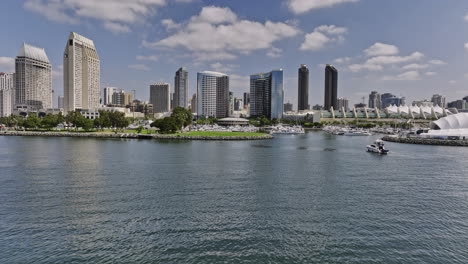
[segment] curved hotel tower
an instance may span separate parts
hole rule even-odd
[[[15,61],[16,80],[15,85],[15,106],[25,108],[34,111],[51,108],[53,107],[52,74],[51,69],[51,65],[44,49],[27,44],[23,44],[19,51]]]
[[[255,74],[250,76],[250,117],[257,117],[264,116],[270,119],[281,119],[283,115],[284,100],[283,81],[283,69],[278,69],[270,72]]]
[[[208,71],[199,72],[197,76],[197,115],[207,117],[224,118],[229,115],[229,76],[225,74],[221,73]]]
[[[64,78],[64,105],[65,111],[73,111],[76,109],[91,109],[99,107],[100,103],[100,61],[94,45],[93,41],[76,33],[71,32],[65,48],[63,68]]]

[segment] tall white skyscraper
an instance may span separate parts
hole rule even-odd
[[[73,111],[76,109],[92,109],[100,106],[100,61],[95,47],[93,41],[74,32],[72,32],[68,38],[64,54],[64,61],[63,65],[64,77],[64,105],[65,111]]]
[[[16,78],[15,85],[15,105],[27,106],[28,110],[33,110],[48,109],[53,107],[53,101],[52,78],[51,65],[44,49],[27,44],[23,44],[19,51],[15,61]]]
[[[6,73],[0,72],[0,117],[6,117],[11,115],[12,113],[14,102],[14,86],[15,80],[14,82],[15,74],[13,73]]]
[[[113,87],[106,87],[104,88],[103,103],[105,105],[109,105],[113,104],[113,102],[112,98],[113,94],[117,91],[117,88]]]
[[[173,108],[178,107],[180,107],[187,108],[188,102],[188,73],[185,68],[181,67],[176,73],[175,77],[174,96],[173,101],[174,99],[174,104]]]
[[[166,83],[155,83],[157,84],[150,85],[150,102],[153,106],[153,112],[156,113],[160,113],[169,112],[171,109],[171,97],[170,84]]]
[[[199,72],[197,76],[197,112],[198,116],[222,118],[229,116],[229,76],[225,74],[221,73],[208,71]]]

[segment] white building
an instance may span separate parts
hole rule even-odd
[[[158,83],[150,85],[150,102],[153,106],[153,112],[156,113],[162,113],[169,112],[171,109],[171,93],[170,84],[166,83]]]
[[[20,49],[15,61],[16,74],[15,77],[15,107],[18,106],[32,110],[48,109],[53,107],[53,101],[52,78],[51,65],[44,49],[40,48],[24,43]]]
[[[6,117],[11,115],[12,113],[14,101],[14,82],[15,74],[13,73],[6,73],[0,72],[0,117]]]
[[[112,105],[113,103],[113,99],[112,99],[113,94],[117,91],[117,88],[113,87],[106,87],[104,88],[103,103],[105,105]]]
[[[64,82],[64,105],[65,111],[73,111],[76,109],[88,109],[100,107],[100,61],[93,41],[76,33],[72,32],[69,37],[65,48],[63,68]]]
[[[199,72],[197,76],[197,113],[199,116],[210,117],[223,118],[228,117],[229,113],[229,76],[225,74],[221,73],[208,71]]]
[[[434,105],[435,106],[439,106],[443,108],[447,106],[446,103],[446,98],[443,96],[438,94],[434,94],[431,99],[431,101]]]

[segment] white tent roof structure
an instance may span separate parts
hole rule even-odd
[[[468,113],[460,113],[451,115],[448,116],[440,119],[431,123],[431,128],[435,130],[459,129],[468,129]]]

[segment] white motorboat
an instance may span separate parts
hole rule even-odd
[[[292,134],[290,135],[299,134],[305,134],[305,133],[304,129],[300,126],[291,126],[293,127],[285,126],[280,126],[282,125],[273,127],[272,128],[270,131],[270,134]]]
[[[347,136],[371,136],[372,134],[368,132],[364,131],[356,130],[350,130],[352,131],[345,132],[344,135]]]
[[[369,152],[381,154],[388,154],[389,152],[389,150],[385,148],[384,143],[382,140],[376,140],[373,144],[369,145],[367,145],[367,151]]]

